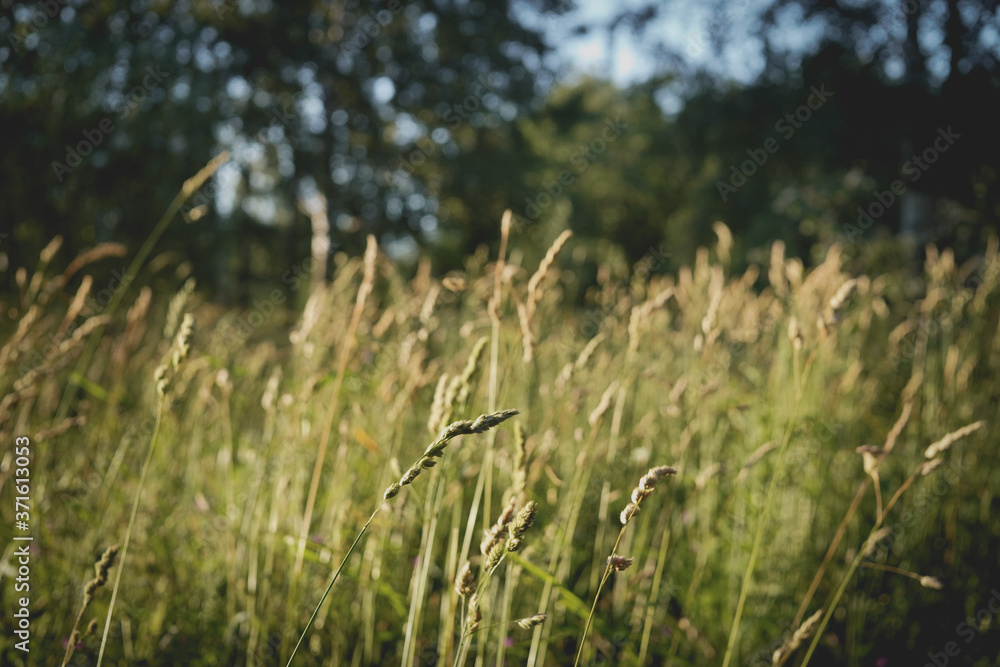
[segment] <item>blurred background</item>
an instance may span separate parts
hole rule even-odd
[[[513,208],[525,247],[567,225],[601,251],[634,262],[655,249],[667,271],[692,263],[696,247],[713,239],[712,224],[721,219],[734,232],[736,266],[762,260],[775,238],[810,265],[836,240],[865,268],[891,257],[917,261],[926,241],[954,247],[959,259],[976,253],[998,220],[1000,18],[995,0],[656,2],[489,1],[287,2],[220,0],[101,2],[5,2],[0,22],[0,120],[5,146],[0,163],[1,264],[29,265],[54,235],[63,235],[65,256],[108,240],[136,249],[187,179],[224,149],[233,157],[186,207],[159,244],[220,303],[240,306],[280,282],[274,270],[341,250],[358,255],[368,234],[405,267],[425,253],[439,275],[456,267],[483,242],[496,242],[503,209]],[[887,251],[899,239],[910,249]]]

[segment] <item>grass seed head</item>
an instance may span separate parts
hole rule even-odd
[[[494,526],[484,531],[483,539],[481,540],[480,549],[482,556],[489,556],[495,546],[501,541],[498,532]]]
[[[667,466],[659,466],[649,470],[640,481],[640,487],[650,489],[654,488],[657,481],[664,476],[676,474],[678,472],[675,468]]]
[[[486,559],[483,567],[484,571],[489,572],[493,570],[500,562],[505,552],[505,545],[503,541],[499,540],[493,542],[488,553],[486,555]]]
[[[176,346],[171,358],[169,365],[165,363],[158,366],[154,372],[154,380],[158,394],[161,398],[165,397],[180,366],[186,358],[190,349],[190,342],[195,322],[193,316],[189,313],[185,313],[175,339]]]
[[[823,614],[823,610],[820,609],[802,623],[802,625],[784,642],[780,648],[776,650],[772,656],[772,665],[780,665],[812,635],[818,625]]]
[[[446,421],[445,395],[449,377],[448,373],[443,373],[440,377],[436,387],[431,407],[427,425],[429,432],[433,434],[440,431],[442,422]]]
[[[512,487],[514,496],[520,498],[524,492],[527,478],[526,449],[526,436],[521,421],[515,422],[515,448],[513,464],[513,474]]]
[[[762,445],[750,455],[744,463],[737,478],[738,483],[744,481],[749,474],[750,469],[754,466],[769,452],[777,447],[778,443],[774,441],[769,441]]]
[[[419,474],[422,469],[420,465],[415,465],[404,473],[400,480],[400,486],[405,486],[411,484]]]
[[[175,369],[185,360],[190,349],[190,340],[193,333],[193,329],[195,322],[194,317],[189,313],[185,313],[177,337],[177,349],[173,361],[173,365]]]
[[[629,503],[626,507],[620,514],[620,520],[623,525],[627,525],[630,520],[634,515],[638,513],[639,509],[637,503]]]
[[[170,367],[166,364],[160,364],[154,371],[153,377],[157,392],[159,396],[164,397],[169,387],[168,371]]]
[[[793,346],[796,350],[801,349],[803,342],[803,337],[797,320],[795,316],[792,316],[789,321],[787,334],[790,341],[792,342]]]
[[[547,614],[536,614],[530,617],[519,619],[515,622],[519,627],[526,630],[531,629],[543,623],[547,617]]]
[[[496,525],[499,530],[507,527],[513,519],[516,511],[516,497],[512,496],[504,510],[498,518]]]
[[[862,445],[854,450],[862,455],[864,472],[874,479],[877,474],[878,466],[881,459],[884,454],[882,449],[869,445]]]
[[[475,344],[468,358],[467,363],[459,380],[457,394],[455,398],[455,404],[461,406],[467,403],[471,390],[471,383],[476,374],[479,369],[488,338],[484,336],[479,338]]]
[[[172,338],[176,333],[189,298],[195,289],[196,283],[195,279],[189,278],[178,292],[172,297],[168,307],[168,311],[164,327],[163,334],[165,338]]]
[[[830,309],[835,315],[843,307],[847,299],[854,290],[857,285],[857,279],[850,279],[841,286],[828,303]]]
[[[496,522],[492,527],[484,532],[484,536],[480,546],[481,552],[484,556],[489,556],[497,545],[505,540],[503,536],[514,517],[516,506],[516,496],[512,496],[506,507],[501,513]]]
[[[940,440],[929,446],[925,452],[925,458],[929,459],[933,459],[939,454],[948,450],[954,442],[978,430],[985,425],[985,421],[977,421],[950,433],[946,435]]]
[[[112,545],[105,550],[101,557],[95,564],[95,577],[84,584],[84,607],[93,599],[97,589],[106,584],[110,569],[114,564],[120,549],[119,545]]]
[[[480,623],[482,619],[482,614],[479,602],[479,596],[474,593],[469,598],[467,624],[467,630],[468,634],[473,634],[478,631]]]
[[[611,400],[613,395],[617,390],[619,386],[619,382],[614,379],[605,391],[597,405],[588,417],[588,422],[592,428],[596,428],[597,425],[611,405]]]
[[[455,585],[455,589],[458,594],[463,597],[473,594],[476,588],[476,575],[472,570],[469,562],[466,561],[456,577]]]
[[[862,548],[862,558],[866,558],[874,552],[880,542],[892,533],[891,527],[883,527],[874,532],[866,541]]]
[[[943,459],[939,458],[934,458],[925,462],[921,465],[920,472],[922,476],[926,476],[935,470],[943,464]]]
[[[612,555],[608,560],[608,566],[615,571],[626,571],[633,563],[634,559],[617,555]]]
[[[438,441],[431,445],[425,453],[426,456],[441,455],[431,451],[444,450],[443,444],[452,438],[462,435],[476,434],[485,432],[520,412],[515,409],[506,409],[497,412],[481,415],[476,420],[462,420],[451,423],[443,429],[438,437]]]
[[[442,457],[449,441],[457,436],[484,432],[518,413],[515,409],[508,409],[486,415],[482,415],[475,420],[464,420],[453,423],[444,428],[436,441],[429,445],[421,457],[403,474],[398,482],[390,485],[383,493],[383,500],[387,500],[397,495],[401,488],[412,483],[423,469],[432,468],[438,464],[434,459]]]
[[[110,569],[114,564],[120,549],[119,545],[112,545],[107,548],[100,559],[95,565],[95,571],[102,584],[106,582],[108,573]]]
[[[516,517],[510,526],[510,534],[507,544],[508,551],[515,551],[519,550],[523,540],[524,535],[533,523],[538,507],[536,501],[529,501],[525,505],[518,513]]]
[[[637,486],[632,492],[631,501],[621,513],[620,518],[622,524],[626,525],[636,513],[638,513],[640,504],[650,495],[655,487],[658,480],[665,476],[676,474],[677,470],[675,468],[667,466],[659,466],[650,469],[640,480]]]

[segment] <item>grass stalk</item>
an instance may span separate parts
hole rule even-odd
[[[509,209],[504,212],[501,222],[501,236],[498,257],[494,270],[493,294],[487,306],[491,325],[490,357],[488,384],[488,411],[495,412],[498,399],[498,378],[500,331],[501,323],[499,310],[502,297],[502,279],[510,230],[512,221],[512,211]],[[491,515],[492,481],[495,434],[491,432],[488,436],[482,464],[477,479],[458,562],[464,562],[468,559],[479,511],[480,502],[483,504],[483,530],[487,529]]]
[[[877,516],[863,547],[858,551],[831,600],[803,660],[801,667],[806,667],[816,648],[826,626],[856,569],[874,546],[872,542],[876,539],[876,533],[880,530],[885,518],[906,490],[910,488],[917,478],[934,470],[929,464],[939,464],[941,459],[935,458],[945,450],[956,440],[980,429],[986,422],[979,421],[948,434],[945,438],[931,446],[924,455],[928,460],[917,467],[900,486],[887,504],[883,513]],[[941,443],[946,443],[941,449],[934,451]]]
[[[586,641],[594,616],[601,591],[613,571],[623,571],[632,565],[632,559],[622,557],[616,554],[629,523],[640,510],[643,503],[652,493],[659,479],[665,476],[676,474],[676,469],[666,466],[652,468],[641,478],[631,495],[631,501],[621,513],[620,518],[622,525],[606,565],[585,625],[579,644],[574,666],[578,666],[586,646]]]
[[[165,408],[166,398],[161,394],[159,398],[154,427],[144,462],[141,469],[138,485],[134,498],[129,521],[119,557],[119,566],[116,573],[103,632],[96,665],[100,667],[106,649],[108,634],[110,629],[122,575],[125,565],[139,507],[148,472],[160,431]]]
[[[334,385],[327,410],[305,508],[303,515],[293,571],[293,575],[297,578],[301,571],[305,549],[324,461],[337,411],[339,400],[348,363],[355,344],[355,336],[364,308],[367,297],[371,291],[374,278],[374,268],[377,246],[374,236],[368,235],[364,261],[365,271],[341,348]]]
[[[352,543],[330,581],[319,602],[315,608],[293,649],[287,662],[286,667],[290,666],[297,652],[312,626],[323,604],[334,586],[349,558],[379,511],[385,502],[381,501],[377,506]]]
[[[539,613],[546,613],[555,588],[559,586],[568,573],[571,565],[573,539],[594,466],[588,464],[588,458],[593,449],[603,417],[599,415],[593,422],[583,452],[578,456],[572,480],[568,487],[567,502],[570,508],[568,518],[561,522],[564,528],[557,538],[557,543],[551,554],[548,571],[555,574],[552,578],[544,581]],[[546,644],[541,641],[550,626],[535,628],[528,660],[528,667],[534,667],[539,664],[544,665],[547,648]]]
[[[414,572],[414,584],[412,588],[412,598],[404,635],[403,658],[402,667],[414,664],[417,639],[421,627],[423,603],[426,599],[427,582],[429,577],[430,567],[433,562],[433,550],[445,484],[438,475],[432,480],[425,504],[425,518],[422,532],[418,566]]]
[[[848,509],[841,521],[818,569],[814,576],[793,620],[792,625],[797,628],[801,623],[816,591],[845,534],[850,523],[857,511],[872,481],[871,477],[866,475],[860,484]],[[900,415],[888,435],[882,451],[890,451],[894,448],[895,443],[908,421],[913,409],[913,404],[912,400],[905,403]],[[878,514],[880,520],[895,502],[895,496],[890,502],[888,507]]]
[[[509,409],[493,413],[482,415],[475,420],[464,420],[453,423],[444,428],[436,440],[428,446],[424,453],[403,475],[400,480],[389,485],[383,493],[380,501],[348,550],[332,578],[294,647],[285,666],[290,666],[301,645],[312,626],[322,606],[336,582],[350,556],[385,502],[398,494],[402,488],[413,483],[423,470],[435,467],[442,456],[450,440],[462,435],[484,433],[518,413],[517,410]]]
[[[652,582],[649,600],[644,613],[642,634],[638,662],[640,664],[646,664],[646,656],[648,651],[654,615],[659,602],[660,589],[670,541],[671,533],[669,528],[664,528],[662,534],[657,555],[657,559]],[[675,638],[680,633],[674,633]]]
[[[111,299],[102,313],[109,317],[113,316],[124,297],[128,287],[135,278],[159,239],[187,200],[229,160],[229,152],[225,151],[213,159],[194,176],[187,180],[154,227],[129,265],[122,278],[121,283],[113,292]],[[67,385],[56,413],[56,422],[62,421],[68,414],[71,404],[71,398],[87,372],[105,327],[102,325],[95,328],[89,337],[85,348],[80,357]]]
[[[610,557],[602,575],[582,633],[574,663],[574,667],[578,666],[586,646],[586,642],[600,596],[602,590],[613,570],[611,557]],[[615,554],[625,532],[626,526],[623,526],[619,533],[612,549],[610,553]]]
[[[784,469],[784,460],[798,416],[802,400],[803,390],[816,353],[814,348],[806,364],[796,388],[793,407],[783,435],[778,455],[758,522],[753,544],[742,583],[736,611],[732,624],[723,661],[723,667],[728,667],[735,654],[735,648],[740,623],[759,554],[764,532],[779,480]],[[798,349],[793,356],[798,357]]]
[[[119,557],[119,567],[116,574],[98,656],[97,667],[102,664],[103,657],[122,575],[143,491],[166,409],[170,386],[174,382],[179,368],[186,358],[190,348],[190,340],[194,325],[194,318],[189,314],[185,314],[175,340],[175,349],[169,362],[162,363],[153,373],[158,400],[154,428],[142,467],[124,540]]]

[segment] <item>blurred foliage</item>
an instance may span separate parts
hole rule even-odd
[[[0,214],[14,232],[3,248],[8,265],[33,256],[58,232],[73,251],[110,239],[136,247],[184,181],[223,148],[235,155],[202,197],[201,220],[174,224],[161,246],[189,260],[180,273],[193,273],[222,300],[247,300],[315,250],[316,201],[323,195],[334,250],[359,251],[365,234],[374,232],[389,251],[408,263],[419,250],[431,256],[438,274],[457,267],[482,243],[496,243],[503,209],[515,209],[528,239],[542,238],[533,224],[555,225],[564,213],[577,234],[617,245],[633,263],[654,248],[686,263],[720,219],[734,231],[736,266],[759,260],[773,238],[812,263],[836,240],[848,239],[861,267],[871,265],[878,240],[905,232],[918,250],[927,240],[954,247],[961,258],[977,254],[1000,217],[1000,135],[993,128],[1000,109],[996,12],[990,2],[830,3],[784,0],[754,6],[712,3],[704,34],[689,35],[687,45],[667,43],[662,27],[695,7],[653,2],[616,11],[608,21],[580,22],[571,3],[545,0],[387,3],[188,0],[173,3],[139,0],[123,8],[111,3],[14,3],[0,22],[0,118],[9,148],[0,159]],[[547,20],[574,24],[571,34],[632,40],[650,56],[650,78],[621,89],[597,77],[569,81],[555,68],[541,30]],[[759,52],[759,74],[741,84],[693,57],[711,47],[718,63]],[[867,208],[896,181],[905,188],[872,224],[859,229],[859,207]],[[911,161],[949,129],[957,137],[935,164],[913,173]],[[792,23],[807,42],[792,45],[786,33]]]
[[[138,244],[182,183],[222,148],[233,148],[235,158],[220,177],[219,215],[173,231],[172,248],[184,246],[202,279],[230,270],[247,279],[254,248],[266,249],[270,262],[292,264],[309,251],[308,217],[297,210],[314,192],[325,194],[338,245],[349,250],[360,246],[366,233],[426,239],[426,216],[436,212],[437,198],[475,200],[476,182],[497,182],[499,164],[477,161],[463,165],[460,176],[445,176],[441,162],[451,156],[508,144],[509,122],[534,97],[540,58],[546,48],[537,33],[512,20],[508,2],[419,3],[286,3],[194,0],[173,3],[139,0],[124,7],[111,3],[14,3],[0,24],[3,35],[0,120],[9,139],[0,167],[5,190],[0,215],[14,225],[15,253],[36,251],[58,232],[72,248],[112,239]],[[460,231],[481,215],[495,219],[502,210],[499,202],[486,211],[448,209],[443,222]],[[434,169],[414,178],[405,166],[423,152]]]

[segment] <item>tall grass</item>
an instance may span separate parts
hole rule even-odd
[[[292,314],[223,312],[189,287],[184,306],[151,291],[143,257],[117,309],[95,309],[90,298],[123,248],[103,245],[74,262],[52,241],[36,266],[11,268],[0,330],[0,441],[32,436],[32,518],[40,566],[32,571],[33,647],[58,659],[67,653],[109,664],[284,665],[334,665],[570,664],[604,660],[625,664],[869,664],[881,657],[912,662],[953,640],[955,626],[988,598],[1000,540],[996,519],[997,451],[987,435],[996,431],[1000,263],[994,238],[966,265],[930,246],[922,272],[866,264],[855,248],[826,247],[810,269],[775,244],[740,274],[732,271],[737,243],[722,224],[714,227],[720,240],[675,275],[661,273],[653,254],[631,267],[603,247],[545,227],[516,233],[508,215],[501,246],[468,256],[465,270],[438,279],[425,261],[409,279],[371,246],[367,257],[332,256],[332,284],[291,292]],[[521,410],[516,425],[452,442],[440,466],[433,446],[411,466],[427,437],[509,405]],[[95,594],[85,607],[102,626],[79,633],[80,589],[108,544],[123,544],[112,600]],[[637,478],[662,461],[678,470],[622,529],[618,513]],[[170,351],[182,310],[198,317],[186,361],[172,368],[169,391],[160,396],[150,378]],[[11,608],[11,546],[3,547],[1,602]],[[510,548],[517,511],[530,505],[534,525]],[[6,631],[0,635],[2,664],[26,664]],[[988,664],[989,634],[965,651],[970,664]],[[12,486],[11,453],[0,454],[0,491]],[[151,264],[171,262],[148,247]]]

